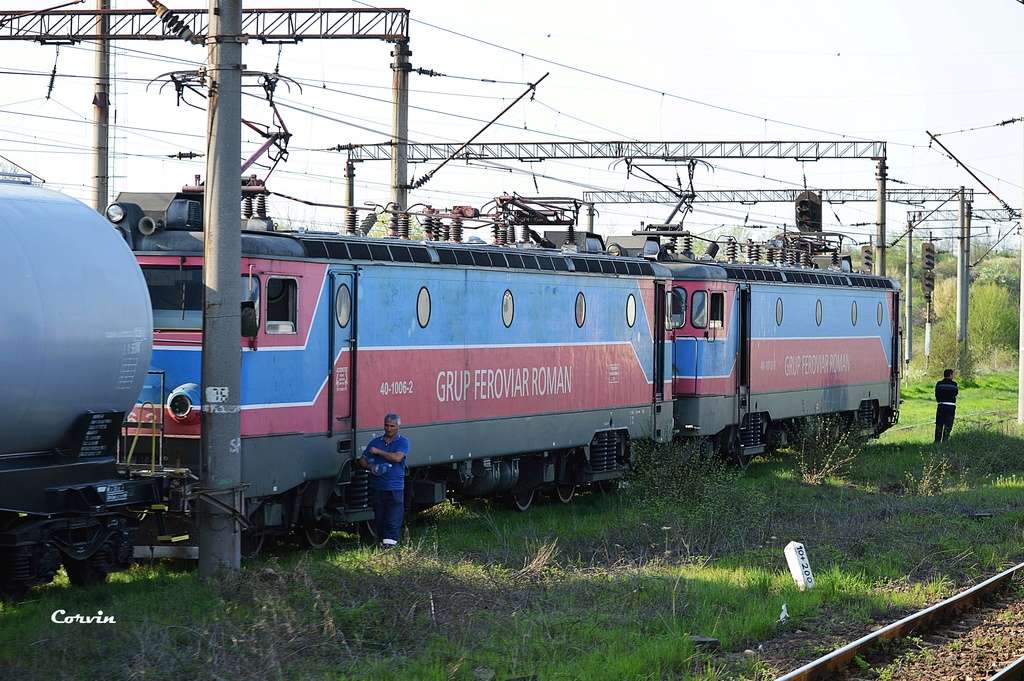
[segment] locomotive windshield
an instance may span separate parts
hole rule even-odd
[[[142,269],[147,283],[153,312],[154,330],[202,330],[203,278],[202,269],[197,267],[143,266]],[[241,295],[243,301],[256,301],[258,310],[260,283],[258,277],[243,275]]]
[[[153,312],[154,329],[181,330],[200,330],[202,326],[202,309],[203,289],[202,270],[194,266],[189,268],[144,266],[143,271],[149,291]]]

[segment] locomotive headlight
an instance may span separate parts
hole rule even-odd
[[[179,419],[187,417],[191,411],[192,403],[188,396],[183,393],[179,393],[171,398],[169,402],[169,408],[172,414]]]
[[[171,391],[167,399],[166,408],[172,418],[179,422],[189,423],[197,420],[198,416],[193,407],[199,403],[199,386],[194,383],[185,383]]]
[[[121,223],[125,216],[125,210],[120,204],[112,203],[106,209],[105,214],[109,221],[115,224]]]

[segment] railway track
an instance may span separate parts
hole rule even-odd
[[[942,626],[949,626],[955,637],[951,640],[958,640],[973,628],[989,624],[996,618],[982,618],[978,623],[968,624],[962,619],[951,627],[950,623],[971,611],[977,610],[996,595],[1009,587],[1014,580],[1024,578],[1024,563],[1020,563],[954,596],[877,630],[780,677],[775,681],[808,681],[841,677],[856,660],[863,660],[865,655],[880,644],[914,635],[925,637]],[[1024,681],[1024,656],[989,677],[991,681]],[[1019,600],[1010,604],[1016,611],[1009,613],[1011,621],[1024,622],[1024,603]],[[941,678],[934,668],[921,671],[921,678]],[[987,673],[977,669],[970,675],[976,679],[986,678]],[[1003,658],[997,664],[1006,665],[1006,657],[1013,654],[1003,649]],[[940,645],[951,642],[950,637],[937,636]],[[1005,607],[987,608],[987,615],[997,613]],[[1024,638],[1024,627],[1019,627],[1021,632],[1018,636]]]

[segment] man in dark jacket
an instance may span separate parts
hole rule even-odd
[[[934,441],[938,443],[948,441],[954,420],[956,407],[956,400],[958,393],[958,384],[953,380],[954,370],[946,369],[941,380],[935,385],[935,397],[937,404],[935,423]]]

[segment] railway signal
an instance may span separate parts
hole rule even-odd
[[[865,245],[861,247],[861,261],[860,272],[867,274],[872,274],[874,270],[874,254],[873,247],[869,245]]]
[[[922,274],[922,287],[925,298],[930,300],[934,287],[935,278],[934,271],[930,269],[925,269]]]
[[[809,191],[804,191],[798,195],[795,202],[796,224],[797,228],[802,231],[821,231],[822,227],[822,213],[821,198],[817,193]]]
[[[925,271],[934,270],[936,261],[936,251],[934,243],[930,241],[926,241],[922,243],[922,266]]]

